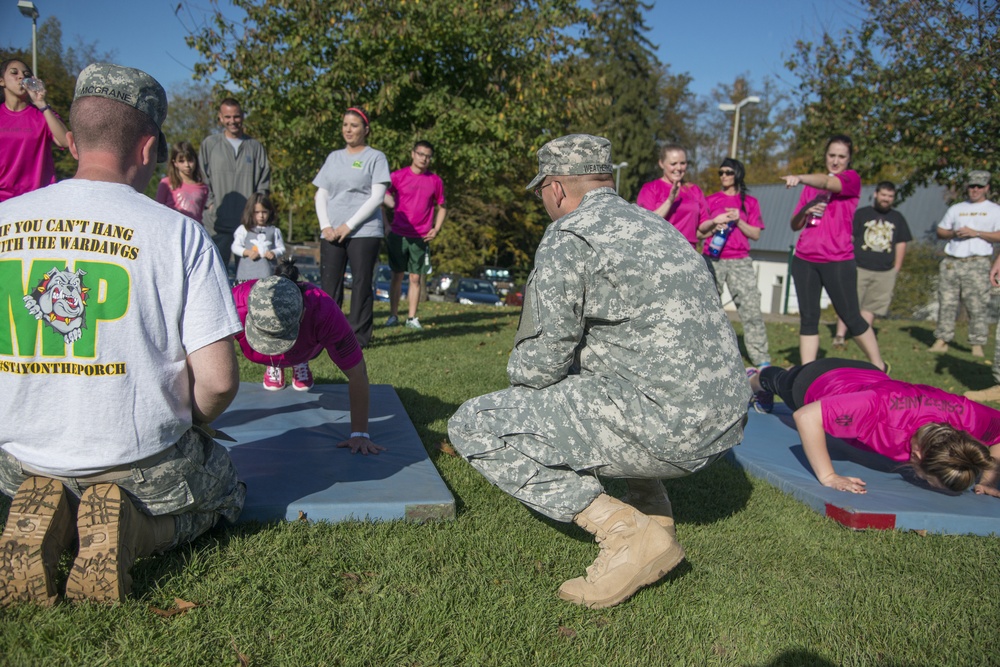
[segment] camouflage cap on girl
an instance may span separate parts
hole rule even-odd
[[[303,298],[299,287],[289,279],[281,276],[270,276],[256,282],[251,289],[248,299],[248,310],[245,323],[245,333],[247,341],[254,350],[262,354],[271,355],[283,354],[292,348],[297,338],[303,311]]]

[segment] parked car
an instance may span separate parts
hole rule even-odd
[[[521,307],[523,304],[525,285],[522,284],[510,290],[507,294],[504,301],[507,306]]]
[[[427,289],[429,293],[441,295],[445,294],[450,286],[459,276],[451,273],[444,273],[432,276],[427,282]]]
[[[320,268],[318,263],[315,258],[309,255],[297,255],[293,255],[295,264],[299,271],[300,279],[306,282],[312,283],[316,285],[320,285]]]
[[[453,282],[446,293],[446,300],[454,301],[461,304],[468,305],[484,304],[498,306],[504,306],[503,302],[490,281],[483,279],[461,278]]]
[[[493,266],[483,266],[480,269],[477,277],[491,282],[497,292],[501,295],[506,295],[510,289],[514,288],[514,284],[509,269]]]
[[[387,265],[381,264],[376,266],[373,283],[374,297],[375,301],[389,301],[389,292],[391,284],[392,273],[391,268]],[[409,282],[408,274],[404,274],[401,290],[401,298],[407,298]]]

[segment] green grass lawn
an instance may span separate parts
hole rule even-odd
[[[506,386],[505,367],[519,311],[432,303],[421,305],[422,331],[379,329],[366,357],[372,382],[394,385],[434,462],[457,501],[457,521],[437,523],[255,524],[215,530],[170,554],[142,560],[135,569],[134,599],[120,606],[64,605],[47,610],[30,605],[0,610],[0,665],[238,665],[242,655],[250,665],[590,665],[891,666],[1000,664],[1000,545],[996,537],[918,535],[906,532],[849,531],[723,461],[692,477],[667,482],[688,559],[664,580],[613,610],[589,611],[556,599],[559,583],[581,574],[598,553],[593,540],[579,529],[544,520],[488,484],[465,461],[440,451],[449,417],[465,399]],[[931,322],[879,322],[880,341],[897,377],[958,392],[992,385],[989,366],[963,349],[938,357],[924,351],[933,340]],[[797,362],[797,324],[768,324],[774,364]],[[312,366],[318,382],[342,382],[340,374],[327,358]],[[175,597],[199,607],[165,619],[151,610],[172,608]],[[262,368],[243,362],[242,379],[258,383]],[[863,358],[851,342],[844,356]],[[376,309],[376,323],[385,321],[387,307]],[[829,350],[830,330],[822,329],[823,348]]]

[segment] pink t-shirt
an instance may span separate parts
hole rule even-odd
[[[812,383],[805,395],[805,403],[822,400],[821,409],[824,432],[860,449],[872,451],[897,461],[909,461],[912,437],[921,426],[930,423],[944,423],[968,433],[988,446],[1000,443],[1000,411],[934,387],[892,380],[881,372],[855,369],[836,369],[823,374]]]
[[[823,263],[854,260],[853,231],[853,218],[859,202],[861,187],[860,176],[854,170],[847,170],[836,175],[842,187],[841,193],[831,193],[831,198],[819,222],[812,226],[808,221],[801,231],[796,245],[795,256],[810,262]],[[793,217],[810,201],[823,191],[809,186],[805,186],[794,212]]]
[[[697,226],[708,217],[708,206],[705,196],[697,185],[688,183],[683,185],[674,203],[665,218],[681,232],[693,247],[697,244]],[[667,200],[673,186],[662,179],[657,179],[642,186],[637,199],[637,205],[653,212]]]
[[[307,283],[303,292],[304,304],[304,316],[300,326],[298,338],[292,348],[282,355],[269,355],[261,354],[251,348],[242,330],[236,337],[242,351],[247,359],[258,364],[285,367],[292,366],[310,361],[326,349],[333,362],[343,371],[353,368],[364,359],[362,351],[346,318],[333,299],[317,286]],[[245,325],[250,291],[256,281],[248,281],[233,287],[233,297],[241,323]]]
[[[411,238],[422,238],[433,228],[435,205],[445,207],[445,198],[442,180],[435,174],[427,172],[416,174],[409,166],[392,173],[389,191],[393,194],[396,204],[391,231],[396,235]]]
[[[168,178],[164,177],[159,184],[156,197],[156,201],[169,207],[201,223],[209,192],[207,185],[203,183],[183,183],[176,190],[172,189]]]
[[[717,192],[707,197],[709,212],[703,222],[724,213],[727,208],[735,208],[739,211],[740,219],[751,226],[761,229],[765,228],[761,215],[758,201],[754,197],[747,195],[745,199],[745,212],[741,207],[743,203],[739,194],[733,195],[728,195],[723,192]],[[729,236],[726,243],[721,252],[719,259],[741,259],[749,256],[750,245],[747,237],[738,227],[734,227]],[[702,252],[708,256],[708,242],[706,242]]]
[[[0,102],[0,202],[40,188],[55,183],[55,168],[52,154],[53,136],[42,112],[32,105],[18,112],[11,111],[4,103]]]

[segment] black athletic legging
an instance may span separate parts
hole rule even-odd
[[[811,262],[793,256],[791,271],[796,290],[800,315],[800,336],[818,335],[819,331],[821,291],[825,288],[838,315],[845,323],[852,336],[858,336],[865,333],[869,327],[867,321],[861,316],[857,293],[857,268],[854,260],[824,263]]]
[[[825,358],[800,366],[795,366],[787,370],[773,366],[769,366],[760,371],[759,380],[764,389],[778,395],[793,412],[804,405],[806,392],[813,382],[822,375],[830,371],[845,368],[880,371],[877,367],[867,362],[836,358]]]

